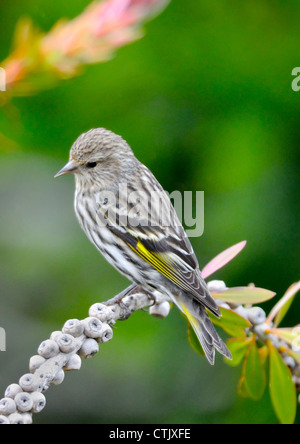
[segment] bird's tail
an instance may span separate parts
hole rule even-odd
[[[198,302],[183,294],[180,297],[176,297],[176,303],[186,316],[194,330],[203,349],[207,359],[211,365],[214,365],[215,357],[215,350],[216,350],[225,357],[231,360],[232,356],[227,347],[216,331],[204,307]]]

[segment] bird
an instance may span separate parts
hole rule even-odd
[[[215,362],[215,350],[226,358],[233,359],[226,345],[218,334],[209,317],[208,311],[218,318],[222,317],[220,309],[210,293],[201,273],[196,255],[167,193],[151,171],[137,159],[128,143],[120,136],[104,128],[94,128],[82,134],[76,139],[71,148],[68,163],[54,176],[57,177],[71,173],[75,175],[75,191],[74,208],[79,224],[89,239],[103,255],[109,263],[134,284],[140,286],[147,292],[158,292],[168,297],[188,319],[202,347],[208,361],[212,366]]]

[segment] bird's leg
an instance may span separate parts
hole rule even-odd
[[[118,305],[121,310],[120,320],[124,320],[128,318],[132,313],[134,311],[137,309],[136,305],[138,300],[134,301],[134,296],[138,294],[146,296],[148,300],[152,301],[152,305],[156,304],[156,299],[154,295],[148,290],[143,287],[136,284],[133,284],[114,297],[106,302],[105,305],[109,306]],[[127,299],[125,303],[124,301],[125,297]],[[145,307],[141,307],[142,310]]]
[[[131,284],[130,286],[117,295],[105,302],[105,305],[112,306],[110,305],[118,304],[122,304],[122,300],[124,297],[136,292],[137,291],[133,291],[139,286],[135,284]]]
[[[120,310],[119,319],[122,320],[127,320],[134,310],[133,309],[130,305],[130,301],[130,297],[135,295],[135,294],[143,292],[143,288],[135,284],[130,285],[130,286],[114,297],[106,302],[105,304],[109,306],[118,305]],[[124,298],[128,298],[129,296],[129,301],[128,299],[125,303],[123,300]]]
[[[152,292],[149,290],[145,288],[143,288],[143,291],[147,296],[152,303],[151,306],[155,305],[157,303],[157,299],[153,292]],[[145,308],[144,310],[146,310]]]

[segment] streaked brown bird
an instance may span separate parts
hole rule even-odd
[[[76,140],[71,148],[69,162],[55,177],[74,172],[76,182],[75,201],[75,211],[80,224],[90,240],[109,262],[132,282],[151,292],[155,290],[170,297],[188,319],[196,334],[210,364],[214,364],[216,350],[231,360],[230,352],[216,331],[208,316],[206,309],[218,317],[222,315],[215,301],[211,296],[199,268],[198,262],[191,245],[167,194],[149,169],[137,160],[131,148],[123,138],[103,128],[97,128],[84,133]]]

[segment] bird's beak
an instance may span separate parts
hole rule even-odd
[[[69,161],[54,177],[56,178],[63,175],[69,174],[75,171],[77,167],[73,161]]]

